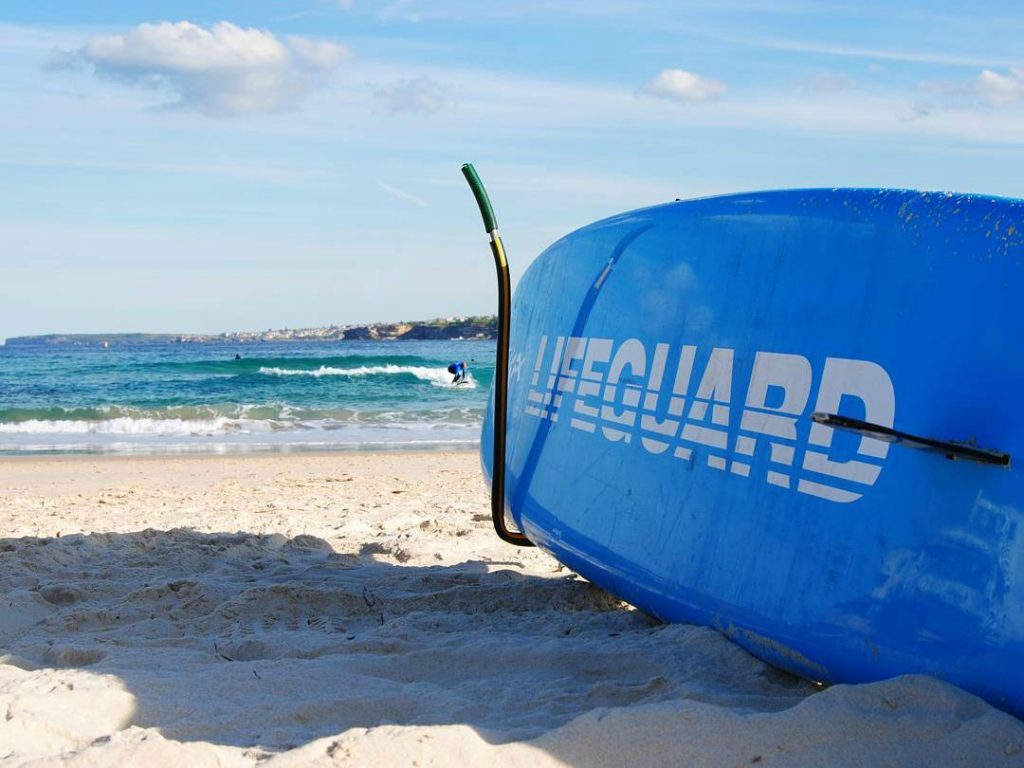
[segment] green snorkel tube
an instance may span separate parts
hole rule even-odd
[[[507,528],[504,510],[508,359],[509,350],[511,289],[508,265],[492,207],[483,185],[472,164],[467,163],[462,166],[462,172],[470,186],[479,208],[488,234],[496,268],[499,287],[498,325],[494,388],[494,431],[491,495],[491,509],[493,525],[497,534],[503,541],[520,546],[535,546],[524,534]]]

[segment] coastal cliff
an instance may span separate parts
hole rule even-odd
[[[255,343],[264,342],[366,340],[429,340],[492,339],[496,337],[497,319],[493,316],[474,316],[405,322],[258,331],[227,332],[219,334],[162,334],[140,333],[88,334],[53,334],[15,337],[6,339],[6,346],[90,346],[101,347],[155,344]]]

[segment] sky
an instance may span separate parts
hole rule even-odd
[[[234,0],[35,1],[0,5],[0,337],[59,332],[212,332],[420,319],[495,312],[496,284],[485,232],[459,166],[473,161],[491,194],[515,281],[541,251],[565,233],[614,213],[681,198],[764,189],[841,186],[922,188],[1024,197],[1024,4],[1011,1],[649,0]]]

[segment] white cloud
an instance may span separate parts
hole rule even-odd
[[[314,69],[331,70],[350,55],[348,48],[342,45],[328,41],[310,39],[297,36],[288,36],[287,40],[295,58],[299,63]]]
[[[661,71],[658,75],[643,86],[642,91],[653,96],[683,101],[704,101],[716,98],[728,89],[724,83],[693,73],[680,69],[667,69]]]
[[[845,91],[856,87],[856,83],[846,72],[840,71],[830,71],[826,72],[819,72],[810,79],[808,84],[810,89],[814,91],[827,92]]]
[[[518,0],[514,3],[470,2],[463,0],[392,0],[381,8],[379,15],[383,20],[417,23],[436,20],[503,19],[567,17],[576,19],[585,16],[628,16],[658,4],[639,0],[589,0],[585,4],[574,0]]]
[[[983,66],[1016,66],[1020,60],[994,53],[960,54],[943,51],[921,51],[865,48],[847,45],[806,41],[797,39],[745,37],[705,30],[696,34],[709,39],[749,47],[798,53],[819,54],[831,56],[874,59],[880,61],[890,61],[970,67]]]
[[[972,82],[972,90],[983,101],[993,106],[1003,106],[1017,101],[1024,97],[1024,69],[1018,68],[1011,68],[1008,75],[1002,75],[986,69]]]
[[[896,113],[897,120],[904,122],[909,122],[926,118],[933,113],[933,106],[926,102],[916,102]]]
[[[379,188],[398,198],[412,203],[420,207],[427,207],[426,201],[419,197],[413,194],[387,184],[379,180],[377,184]]]
[[[943,105],[955,108],[971,108],[980,104],[990,108],[1007,108],[1018,102],[1024,101],[1024,68],[1011,67],[1005,75],[986,68],[976,77],[968,81],[921,81],[917,87],[918,91],[928,94]]]
[[[282,42],[272,32],[251,28],[241,28],[229,22],[220,22],[209,28],[183,21],[175,23],[140,24],[125,34],[93,37],[76,52],[76,60],[93,65],[98,75],[137,85],[164,90],[175,98],[171,105],[217,116],[246,113],[284,111],[296,108],[348,54],[348,49],[340,44],[292,36]]]
[[[433,113],[441,110],[447,103],[446,90],[443,86],[433,80],[428,76],[424,75],[417,78],[400,80],[391,85],[382,87],[375,92],[375,96],[385,103],[387,110],[392,113],[407,112]]]

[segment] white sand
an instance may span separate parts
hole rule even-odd
[[[1024,724],[955,688],[921,677],[820,691],[766,666],[707,628],[660,626],[578,579],[545,554],[502,544],[491,532],[487,497],[475,454],[347,454],[153,459],[7,459],[0,465],[0,765],[284,766],[317,765],[383,766],[574,765],[1024,766]]]

